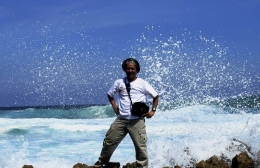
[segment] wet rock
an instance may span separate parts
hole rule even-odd
[[[124,168],[139,168],[143,167],[135,162],[132,163],[127,163],[127,164],[122,167]],[[175,168],[182,168],[179,166],[174,166],[174,167]],[[164,168],[173,168],[173,167],[163,167]]]
[[[75,168],[93,168],[93,166],[91,166],[91,167],[85,164],[79,163],[76,164],[72,167]]]
[[[31,165],[25,165],[21,168],[33,168],[33,166]]]
[[[207,163],[205,163],[207,162],[203,160],[201,161],[200,162],[196,164],[196,168],[212,168],[212,166]]]
[[[248,156],[249,155],[245,152],[241,153],[240,154],[235,156],[232,160],[232,168],[254,168],[254,162],[252,158]]]
[[[196,168],[228,168],[230,167],[226,160],[225,160],[222,158],[219,159],[218,157],[214,156],[212,156],[212,157],[205,161],[203,160],[196,164]]]
[[[258,151],[257,156],[256,162],[254,163],[256,163],[255,167],[260,168],[260,151]]]
[[[120,163],[118,162],[110,162],[103,167],[101,168],[120,168]],[[89,166],[85,164],[82,163],[78,163],[74,165],[73,168],[93,168],[93,166]]]
[[[124,168],[138,168],[143,167],[136,162],[132,162],[134,163],[127,163],[127,164],[122,167]]]
[[[260,150],[257,154],[257,159],[255,162],[251,157],[250,158],[246,152],[240,153],[241,154],[235,156],[232,160],[232,165],[230,160],[222,156],[220,157],[213,156],[205,161],[203,160],[192,166],[193,168],[194,166],[197,168],[255,168],[253,167],[259,168],[260,158]],[[107,164],[102,168],[120,168],[120,163],[118,162],[111,162]],[[139,168],[143,166],[137,164],[137,162],[132,162],[134,163],[127,163],[127,164],[122,167],[124,168]],[[93,168],[93,166],[89,166],[85,164],[81,163],[78,163],[72,167],[75,168]],[[33,166],[31,165],[25,165],[21,168],[33,168]],[[176,165],[174,168],[182,168],[181,167]],[[173,168],[172,166],[168,167],[162,167],[165,168]],[[254,165],[255,163],[255,167]]]

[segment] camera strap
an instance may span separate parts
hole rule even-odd
[[[126,76],[124,80],[126,88],[131,104],[132,107],[132,102],[130,94],[131,87],[130,89],[130,83],[126,83]]]

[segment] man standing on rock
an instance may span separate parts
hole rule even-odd
[[[117,116],[115,120],[111,125],[109,130],[107,131],[106,136],[103,143],[103,147],[99,158],[93,167],[101,167],[108,163],[112,155],[116,148],[125,136],[129,133],[135,147],[136,157],[136,162],[139,167],[148,168],[148,159],[146,143],[147,139],[145,122],[144,121],[144,117],[148,118],[152,118],[154,116],[158,103],[159,97],[157,93],[149,83],[140,78],[137,78],[137,74],[140,70],[140,66],[137,60],[133,58],[129,58],[124,60],[122,64],[122,68],[126,74],[126,77],[115,81],[111,88],[108,92],[108,97],[109,101],[112,106],[114,111]],[[153,99],[152,110],[148,111],[141,115],[135,114],[132,113],[132,105],[136,102],[146,102],[146,96],[150,95]],[[118,99],[118,106],[114,98],[115,94],[119,94]]]

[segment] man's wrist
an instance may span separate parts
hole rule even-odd
[[[153,106],[152,111],[155,112],[156,110],[155,106],[154,108]]]

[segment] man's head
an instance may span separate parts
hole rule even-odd
[[[126,72],[127,64],[134,64],[136,68],[137,73],[139,73],[140,69],[140,66],[137,60],[133,58],[127,58],[127,59],[123,61],[122,65],[122,69]]]

